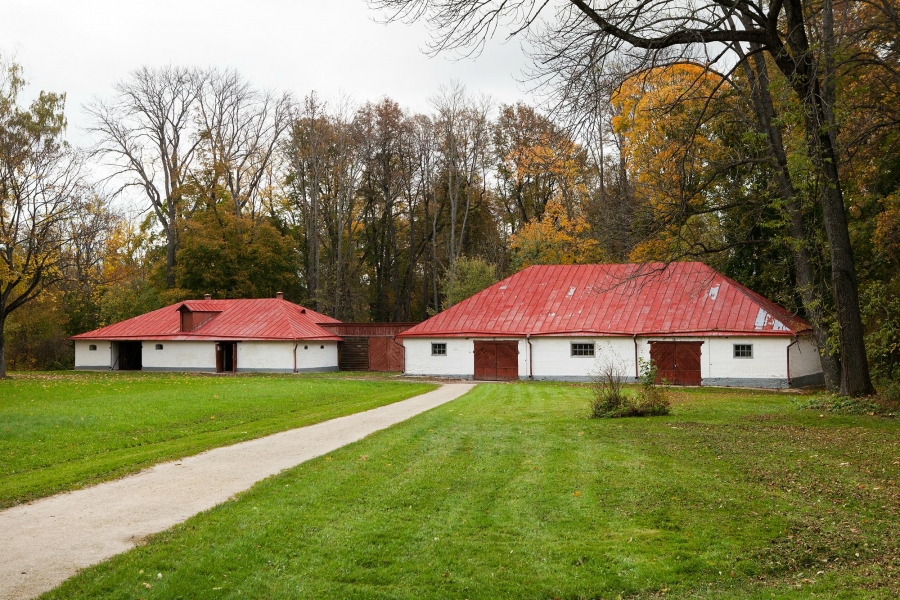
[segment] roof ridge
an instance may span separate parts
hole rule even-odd
[[[286,310],[284,304],[285,300],[282,298],[275,298],[279,309],[286,320],[290,328],[291,333],[295,339],[298,337],[298,332],[295,324]]]

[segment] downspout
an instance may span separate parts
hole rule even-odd
[[[634,354],[635,360],[634,359],[635,369],[635,376],[636,382],[640,379],[639,368],[639,360],[638,355],[639,353],[637,341],[637,334],[634,334],[633,337],[634,350]]]
[[[793,341],[786,347],[787,378],[788,388],[792,387],[792,381],[790,363],[790,348],[798,342],[798,336],[795,334],[793,337]]]
[[[297,365],[297,348],[299,343],[298,339],[294,341],[293,356],[293,373],[297,373],[298,372]]]
[[[533,381],[533,348],[530,339],[530,333],[526,335],[526,341],[528,345],[528,351],[529,373],[529,379]]]

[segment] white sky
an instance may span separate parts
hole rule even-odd
[[[260,87],[287,90],[300,97],[315,89],[326,100],[346,93],[358,103],[389,96],[406,108],[425,111],[438,86],[457,79],[473,92],[485,92],[498,102],[529,101],[517,80],[527,63],[517,41],[493,40],[478,59],[454,61],[447,57],[430,58],[422,52],[429,37],[425,25],[382,24],[375,21],[379,15],[368,8],[363,0],[0,0],[0,53],[23,65],[32,94],[40,89],[68,93],[67,110],[71,139],[77,143],[86,141],[81,128],[86,124],[82,106],[95,98],[111,94],[111,85],[139,66],[172,64],[235,68]]]

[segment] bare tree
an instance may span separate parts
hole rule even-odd
[[[438,137],[437,144],[441,169],[446,178],[446,189],[450,226],[447,234],[448,246],[448,261],[447,268],[452,274],[452,267],[463,251],[468,218],[474,201],[485,193],[487,182],[486,171],[488,167],[491,145],[490,98],[472,98],[461,84],[454,82],[448,87],[441,88],[439,94],[430,101],[436,111],[435,122]]]
[[[24,85],[20,67],[4,63],[0,69],[0,377],[6,377],[5,341],[4,328],[9,315],[37,297],[47,287],[61,280],[66,275],[67,245],[71,239],[72,230],[67,225],[69,220],[80,211],[84,190],[79,157],[62,140],[65,124],[63,95],[42,92],[27,110],[18,106],[18,95]]]
[[[204,75],[193,69],[169,66],[160,68],[144,67],[133,72],[129,78],[115,85],[116,95],[111,101],[97,101],[86,108],[93,121],[90,129],[99,139],[93,154],[107,159],[113,170],[112,179],[122,182],[119,190],[138,188],[155,214],[166,240],[166,286],[175,287],[175,268],[179,239],[180,220],[191,210],[186,201],[193,181],[198,147],[201,141],[195,119],[197,103],[205,82]]]
[[[212,70],[198,77],[201,82],[196,110],[201,142],[199,149],[205,171],[203,178],[206,198],[214,202],[220,188],[226,191],[237,215],[247,214],[254,218],[260,208],[258,195],[271,165],[280,157],[277,150],[291,122],[291,99],[289,95],[261,91],[255,88],[234,70]]]
[[[309,298],[316,310],[321,310],[320,301],[321,252],[322,248],[320,237],[323,228],[320,201],[328,167],[331,126],[325,105],[316,93],[312,91],[294,112],[288,154],[291,170],[292,195],[294,204],[301,212],[306,240],[306,283]]]
[[[349,300],[346,281],[351,278],[347,268],[354,264],[353,257],[355,251],[354,232],[357,228],[356,193],[362,170],[362,163],[359,156],[356,126],[352,119],[353,108],[352,103],[346,98],[337,103],[332,113],[332,121],[334,126],[333,143],[334,150],[333,157],[334,163],[330,171],[331,180],[333,225],[334,281],[334,315],[353,315],[348,309],[345,299]]]
[[[304,275],[309,301],[316,309],[328,312],[340,318],[353,318],[359,313],[353,298],[354,271],[358,268],[355,239],[359,234],[360,212],[357,208],[357,192],[363,167],[355,108],[349,99],[344,98],[328,103],[312,92],[295,110],[288,138],[283,146],[285,161],[289,170],[286,181],[288,205],[286,215],[295,225],[300,233],[304,260]]]
[[[712,65],[734,57],[737,46],[754,44],[760,52],[767,54],[788,82],[801,106],[809,158],[823,179],[818,194],[829,245],[832,289],[840,332],[841,394],[857,396],[872,393],[859,304],[857,278],[844,203],[835,142],[836,128],[833,107],[833,21],[829,1],[821,25],[824,34],[818,47],[810,41],[817,25],[815,10],[800,0],[749,0],[692,2],[604,0],[369,0],[373,7],[387,11],[389,20],[427,20],[434,32],[432,51],[455,50],[470,54],[478,51],[499,26],[508,27],[513,34],[526,32],[532,45],[537,77],[557,90],[556,103],[579,107],[585,86],[594,85],[592,74],[618,62],[630,73],[687,59]]]

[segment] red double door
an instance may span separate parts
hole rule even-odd
[[[650,354],[652,363],[657,367],[657,383],[665,382],[675,385],[701,385],[701,347],[703,342],[663,341],[652,341]]]
[[[474,380],[495,381],[514,380],[518,379],[518,341],[474,341]]]

